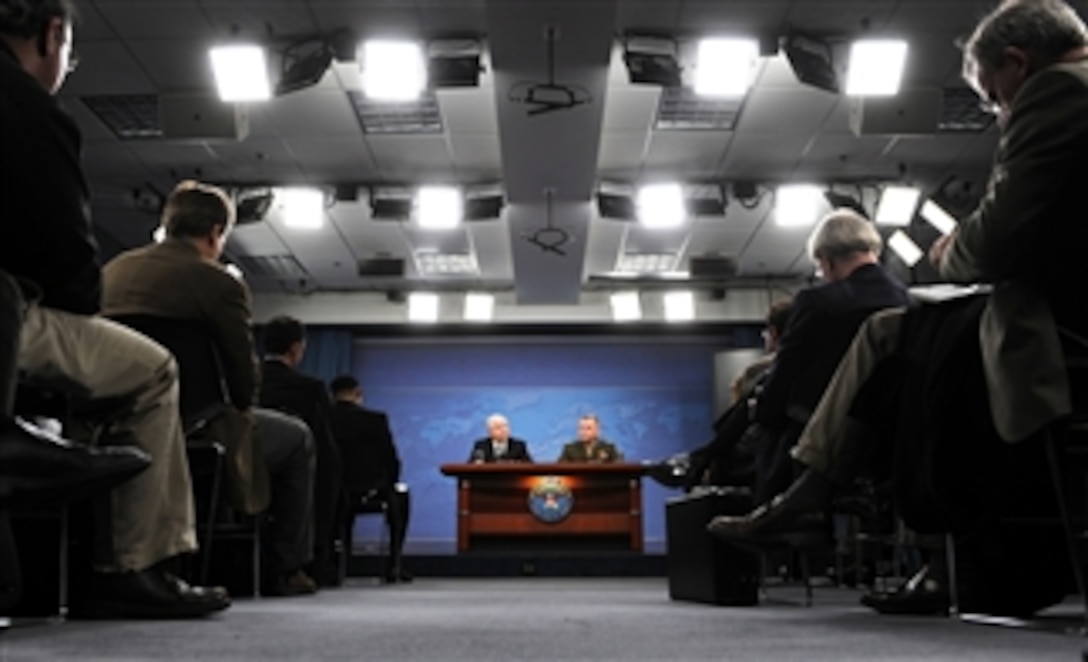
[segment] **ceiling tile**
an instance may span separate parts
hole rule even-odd
[[[356,137],[362,134],[348,98],[342,91],[311,89],[279,97],[261,105],[260,121],[263,127],[269,128],[283,138],[290,139],[321,137]]]
[[[436,95],[444,126],[451,135],[464,134],[490,134],[497,137],[497,125],[494,92],[491,88],[470,88],[466,89],[437,90]]]
[[[836,103],[837,97],[821,90],[795,85],[789,88],[766,87],[760,86],[750,91],[744,103],[736,129],[739,133],[812,133],[819,129]]]
[[[95,5],[104,22],[108,24],[123,41],[136,41],[174,39],[191,39],[210,36],[212,27],[195,0],[128,0],[112,1],[96,0]],[[82,24],[77,27],[77,38],[82,30]],[[81,23],[83,18],[81,10]]]
[[[476,179],[481,178],[501,178],[501,153],[498,135],[477,134],[475,135],[450,135],[449,142],[453,157],[453,162],[460,178]]]

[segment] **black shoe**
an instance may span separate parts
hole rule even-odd
[[[15,503],[73,502],[120,484],[147,468],[151,462],[150,456],[137,448],[124,446],[89,447],[66,440],[20,418],[16,418],[0,430],[0,499]]]
[[[926,565],[902,586],[893,592],[875,593],[867,593],[859,600],[862,604],[882,614],[893,615],[931,615],[946,614],[949,608],[950,596],[946,584],[934,577]]]
[[[692,483],[691,474],[692,476],[690,457],[686,454],[678,454],[660,462],[646,465],[645,471],[646,475],[663,486],[671,488],[686,488]]]
[[[282,597],[288,597],[315,594],[318,590],[318,584],[304,571],[300,569],[293,572],[280,574],[276,577],[262,594],[269,596]]]
[[[226,590],[221,587],[194,587],[161,568],[154,567],[140,572],[110,573],[95,573],[89,583],[87,594],[83,596],[74,596],[68,617],[78,619],[178,619],[202,617],[229,607],[231,603]]]
[[[387,572],[381,581],[386,584],[405,583],[410,583],[414,581],[414,577],[410,574],[402,569],[395,569]]]
[[[822,508],[826,502],[830,491],[830,485],[821,475],[809,470],[796,480],[787,491],[745,515],[739,516],[720,516],[713,518],[707,527],[708,531],[717,537],[736,543],[759,547],[806,546],[823,543],[827,536],[827,521]]]

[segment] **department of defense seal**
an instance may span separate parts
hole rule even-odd
[[[564,484],[561,478],[552,476],[541,477],[537,484],[530,492],[528,498],[529,511],[540,521],[548,523],[557,523],[566,518],[572,510],[574,500],[570,490]]]

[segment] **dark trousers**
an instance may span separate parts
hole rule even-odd
[[[317,458],[313,494],[314,527],[313,538],[313,558],[308,570],[310,575],[322,584],[334,583],[338,573],[334,563],[334,551],[335,541],[339,534],[338,525],[342,518],[344,496],[342,489],[342,464],[339,449],[326,440],[315,439],[316,454]]]
[[[390,552],[388,573],[398,572],[401,568],[403,548],[409,521],[410,509],[410,494],[405,485],[399,484],[382,483],[369,489],[352,490],[349,494],[349,503],[358,503],[365,495],[372,494],[371,500],[386,503],[385,522],[389,532],[390,540]],[[354,513],[349,511],[347,515],[349,528],[354,518]]]
[[[305,423],[298,419],[269,409],[253,408],[256,425],[256,432],[271,481],[271,504],[268,511],[271,519],[271,534],[267,549],[273,570],[276,574],[292,572],[305,566],[312,558],[314,530],[313,496],[316,459],[312,435]]]

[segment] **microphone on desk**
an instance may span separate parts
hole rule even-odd
[[[472,454],[471,463],[476,464],[481,464],[485,462],[484,453],[479,449],[474,449]]]

